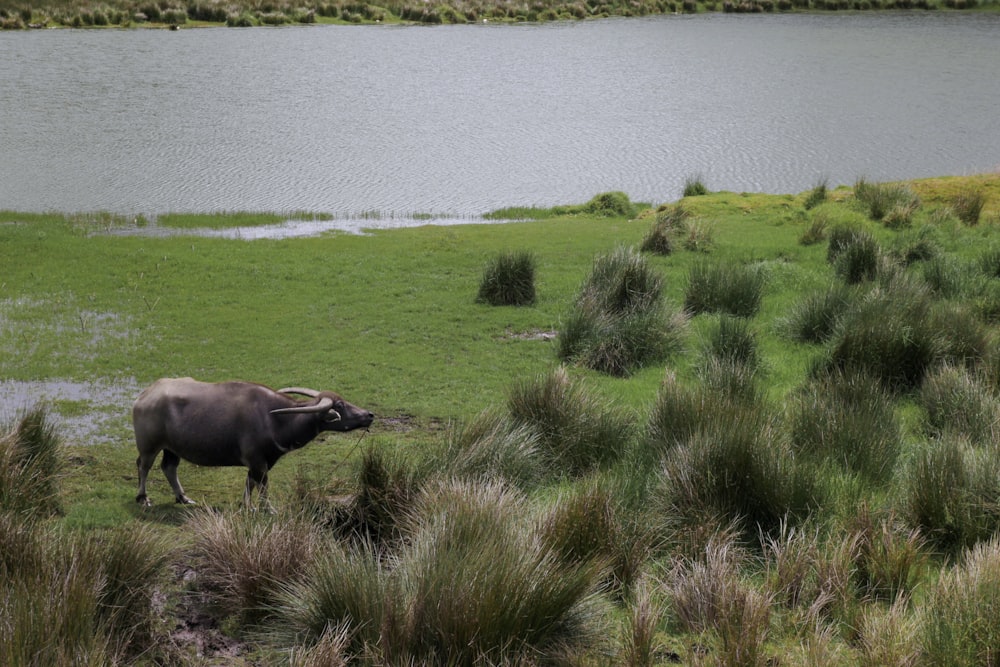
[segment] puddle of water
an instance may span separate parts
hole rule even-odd
[[[478,217],[434,217],[430,218],[396,217],[360,217],[335,218],[331,220],[287,220],[278,224],[218,229],[206,228],[178,228],[161,226],[154,222],[142,226],[132,225],[110,229],[100,233],[118,236],[164,237],[179,236],[189,236],[243,240],[249,241],[263,239],[275,240],[318,236],[330,232],[343,232],[362,235],[369,230],[425,226],[429,225],[440,226],[475,224],[494,224],[514,221],[488,220]]]
[[[104,444],[120,441],[123,429],[129,429],[131,405],[140,390],[137,382],[133,379],[113,381],[107,380],[84,382],[57,379],[29,381],[0,380],[0,425],[8,425],[20,415],[40,402],[46,403],[50,408],[59,434],[67,444]],[[61,409],[60,403],[75,403],[71,414],[65,414],[69,410]]]

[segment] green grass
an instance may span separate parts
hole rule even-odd
[[[25,651],[44,646],[46,660],[81,663],[214,664],[163,634],[194,614],[209,615],[222,633],[245,644],[248,663],[335,664],[351,655],[363,664],[450,661],[645,664],[668,653],[694,663],[873,664],[921,652],[942,657],[967,640],[961,628],[991,622],[988,613],[936,586],[968,575],[971,551],[1000,527],[994,415],[1000,364],[993,294],[1000,293],[992,240],[1000,217],[1000,176],[908,182],[920,199],[909,228],[891,229],[858,207],[850,188],[833,188],[808,212],[809,193],[778,195],[714,192],[683,200],[684,221],[712,234],[691,253],[678,234],[669,254],[627,252],[632,270],[596,299],[611,313],[653,303],[678,310],[691,293],[691,276],[719,274],[717,290],[740,292],[743,318],[700,310],[677,329],[671,354],[617,375],[579,365],[559,366],[560,340],[600,257],[638,246],[674,204],[607,215],[603,197],[501,225],[434,226],[278,240],[119,236],[105,233],[137,221],[101,212],[65,215],[0,212],[0,341],[5,387],[34,388],[47,381],[85,388],[81,396],[18,397],[54,431],[14,421],[0,429],[0,612],[16,624],[0,625],[0,663],[25,664]],[[370,434],[331,434],[285,457],[269,475],[276,518],[237,511],[246,472],[181,464],[185,488],[203,508],[177,507],[158,469],[149,479],[154,508],[138,508],[129,402],[152,379],[181,375],[334,389],[377,414]],[[535,264],[535,302],[515,309],[475,302],[485,260],[511,248],[529,248]],[[836,261],[857,238],[870,238],[878,247],[879,271],[849,286]],[[976,225],[965,224],[943,209],[970,187],[987,194]],[[54,460],[25,453],[25,441],[57,453]],[[824,229],[799,242],[819,215]],[[501,601],[497,590],[523,592]]]

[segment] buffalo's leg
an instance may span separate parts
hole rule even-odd
[[[257,486],[259,489],[258,495],[261,506],[273,513],[273,509],[270,504],[268,498],[268,472],[267,468],[249,468],[247,477],[243,503],[247,509],[252,509],[251,500],[253,489]]]
[[[168,450],[164,450],[161,468],[165,476],[174,492],[176,502],[182,504],[196,504],[186,496],[177,476],[177,470],[180,460],[179,456]]]
[[[146,483],[148,474],[154,462],[158,452],[151,455],[141,454],[137,459],[138,478],[139,478],[138,490],[136,498],[136,502],[147,507],[151,505],[146,492]]]

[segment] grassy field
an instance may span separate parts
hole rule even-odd
[[[0,664],[223,664],[740,664],[992,664],[1000,577],[1000,429],[1000,355],[995,340],[1000,314],[1000,176],[994,174],[889,184],[865,182],[789,195],[710,192],[659,205],[636,205],[614,192],[583,205],[505,213],[530,220],[488,225],[434,226],[273,241],[109,234],[137,222],[109,215],[0,212],[0,389],[9,423],[0,430],[0,543],[0,646]],[[129,405],[140,389],[164,375],[334,389],[378,416],[369,434],[328,435],[280,461],[270,478],[276,517],[239,509],[245,471],[180,465],[180,480],[200,508],[177,507],[159,470],[150,472],[151,509],[138,508]],[[532,269],[533,301],[527,306],[490,306],[479,288],[499,256],[512,253]],[[161,220],[178,229],[272,222],[275,216],[243,213]]]
[[[995,11],[1000,5],[994,0],[630,0],[572,0],[527,2],[523,0],[446,0],[435,3],[395,0],[377,4],[345,0],[276,0],[245,2],[220,0],[0,0],[0,29],[59,27],[91,28],[114,27],[166,27],[223,25],[237,27],[295,24],[333,23],[349,24],[368,23],[412,23],[431,24],[573,20],[604,17],[706,12],[749,13],[803,11],[937,10],[956,10]]]

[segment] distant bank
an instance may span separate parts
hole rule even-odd
[[[456,0],[437,2],[426,0],[391,0],[377,4],[354,0],[272,0],[235,2],[214,0],[119,0],[80,2],[69,0],[34,1],[0,0],[0,29],[133,27],[170,28],[208,26],[246,27],[322,23],[409,23],[432,24],[497,22],[538,22],[598,18],[710,12],[751,13],[810,11],[826,12],[887,10],[950,11],[1000,11],[1000,0],[531,0]]]

